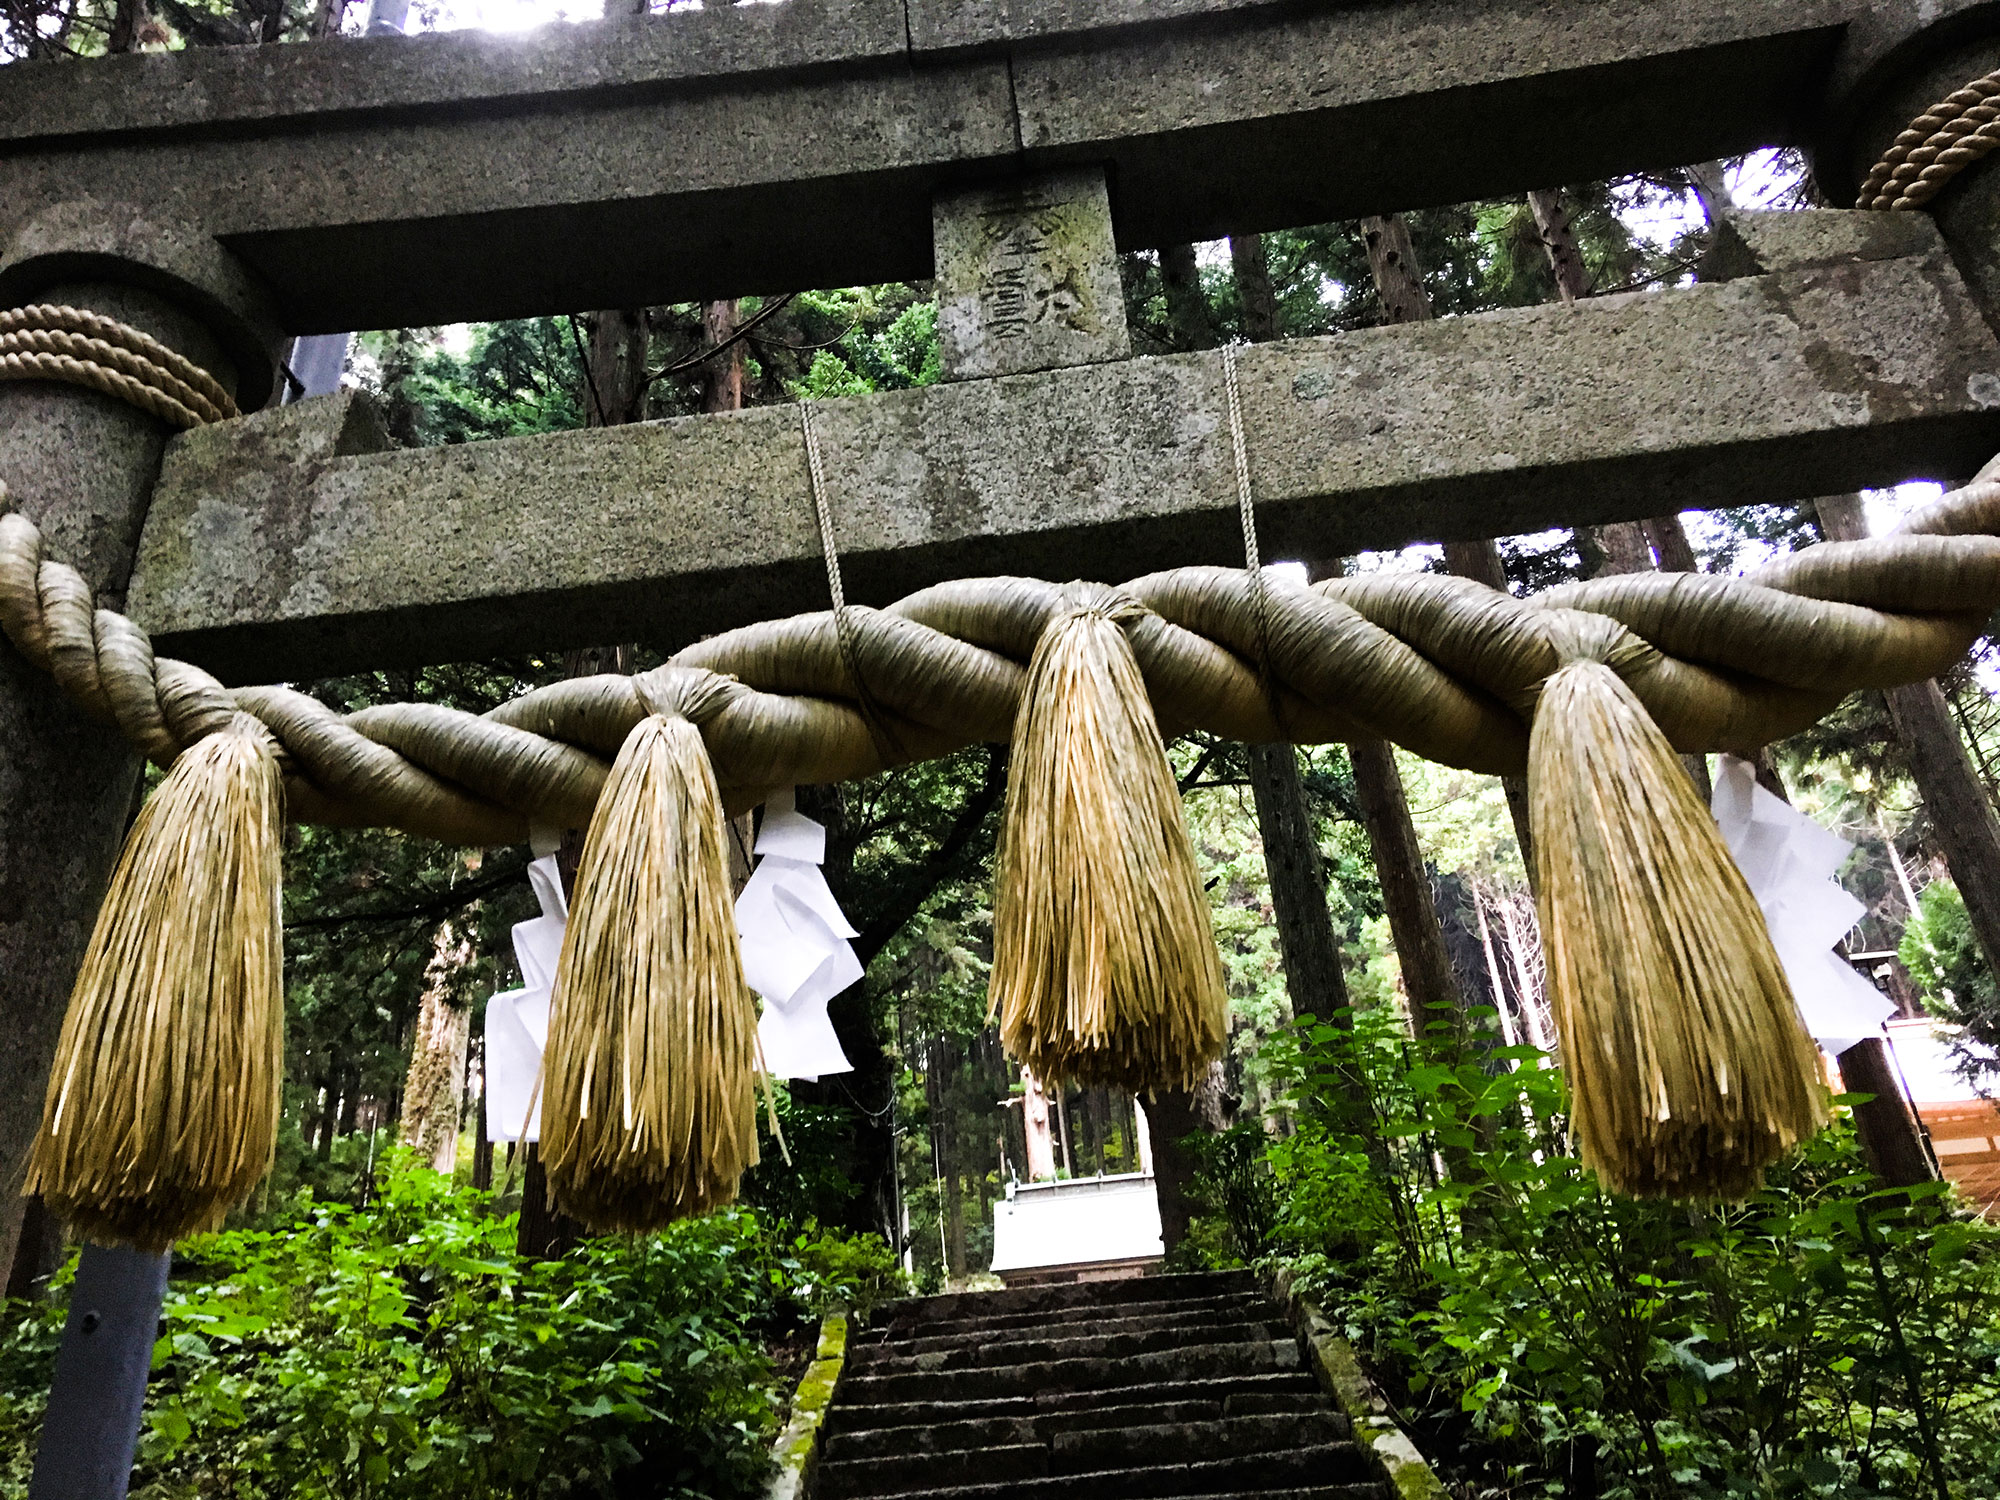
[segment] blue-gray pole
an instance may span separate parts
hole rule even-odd
[[[135,1453],[152,1352],[158,1336],[170,1255],[86,1245],[81,1252],[29,1492],[29,1500],[125,1500]]]

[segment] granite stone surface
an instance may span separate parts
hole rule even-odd
[[[1409,0],[1377,4],[1200,0],[1074,0],[953,5],[933,0],[786,0],[554,26],[521,36],[424,35],[17,64],[0,71],[0,253],[31,222],[82,196],[133,204],[203,229],[267,284],[285,333],[405,326],[922,278],[932,273],[932,200],[940,192],[1085,164],[1107,170],[1117,246],[1129,250],[1488,196],[1719,156],[1798,140],[1854,0]]]
[[[2000,348],[1943,252],[1869,259],[1856,256],[1776,274],[1241,349],[1239,368],[1245,438],[1266,558],[1302,557],[1645,517],[1673,510],[1812,497],[1917,477],[1965,477],[2000,447]],[[174,439],[142,541],[131,602],[159,645],[242,682],[627,638],[670,649],[741,623],[826,607],[824,575],[796,409],[787,407],[413,451],[331,452],[324,431],[354,431],[313,401]],[[1242,562],[1220,353],[1088,365],[819,403],[815,412],[850,599],[878,605],[950,576],[1009,573],[1118,580],[1181,564]]]
[[[1082,169],[1022,179],[1006,185],[941,193],[934,207],[935,278],[942,367],[948,381],[1017,374],[1130,357],[1131,349],[1105,180],[1102,170]]]

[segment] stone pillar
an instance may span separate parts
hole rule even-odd
[[[1831,79],[1823,124],[1812,150],[1814,173],[1830,205],[1851,208],[1861,182],[1882,153],[1919,115],[1969,82],[2000,67],[2000,16],[1983,0],[1930,0],[1920,7],[1901,0],[1882,0],[1852,23]],[[1990,323],[2000,329],[2000,152],[1960,172],[1927,207]]]
[[[1104,170],[1087,168],[1042,175],[1007,184],[941,193],[934,203],[935,281],[944,379],[959,380],[1024,373],[1129,358],[1131,351]]]
[[[8,1034],[0,1055],[0,1266],[11,1265],[22,1218],[20,1189],[71,984],[138,792],[141,763],[116,732],[81,715],[42,674],[0,639],[0,1020]],[[32,381],[0,383],[0,475],[14,506],[40,526],[51,554],[75,566],[110,606],[122,604],[144,515],[170,429],[152,415],[77,385]],[[214,373],[223,386],[259,402],[270,389],[269,367],[243,375],[224,345],[254,352],[261,341],[241,318],[222,331],[213,292],[180,282],[170,269],[109,254],[101,240],[79,247],[46,234],[25,249],[18,239],[0,259],[0,307],[37,302],[67,303],[119,319],[153,336]]]

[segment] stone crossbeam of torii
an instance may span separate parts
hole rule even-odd
[[[798,415],[785,407],[416,452],[389,449],[363,400],[338,396],[267,411],[292,336],[936,277],[945,384],[821,404],[817,421],[852,598],[875,604],[948,576],[1015,571],[1119,581],[1155,566],[1242,560],[1220,354],[1130,359],[1116,253],[1551,187],[1788,144],[1807,148],[1830,203],[1847,204],[1870,163],[1926,106],[2000,66],[2000,5],[1963,0],[784,0],[555,27],[534,34],[358,38],[0,67],[0,307],[61,302],[133,324],[215,375],[252,415],[174,437],[157,418],[75,385],[0,381],[0,477],[58,554],[177,653],[239,682],[623,638],[666,645],[824,600]],[[1727,224],[1694,286],[1245,349],[1239,359],[1245,445],[1268,556],[1321,554],[1851,490],[1910,477],[1963,478],[2000,445],[2000,166],[1972,165],[1925,212],[1744,215]],[[0,1061],[0,1261],[12,1262],[22,1170],[67,992],[138,785],[139,759],[0,644],[0,987],[11,1035]],[[45,1454],[128,1455],[159,1291],[150,1261],[100,1303],[106,1323],[59,1379]],[[123,1488],[63,1474],[45,1492],[98,1500]]]

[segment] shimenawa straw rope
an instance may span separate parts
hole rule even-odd
[[[1573,1100],[1572,1129],[1582,1158],[1612,1190],[1638,1197],[1739,1199],[1756,1190],[1768,1165],[1826,1121],[1826,1102],[1814,1055],[1761,913],[1674,750],[1608,661],[1620,648],[1615,626],[1601,617],[1577,614],[1560,619],[1562,663],[1542,687],[1531,735],[1529,797],[1549,986]]]
[[[1153,786],[1122,811],[1093,792],[1068,809],[1052,802],[1027,827],[1129,830],[1142,870],[1170,869],[1179,815],[1155,727],[1202,727],[1238,739],[1324,740],[1386,735],[1421,753],[1475,770],[1517,771],[1531,748],[1524,721],[1570,654],[1566,610],[1590,611],[1609,634],[1599,658],[1677,750],[1752,747],[1809,723],[1852,687],[1894,685],[1943,671],[1978,634],[2000,591],[2000,478],[1990,470],[1912,519],[1899,537],[1807,548],[1746,579],[1634,575],[1568,587],[1527,602],[1449,577],[1379,575],[1299,589],[1225,569],[1180,569],[1118,590],[1004,578],[937,585],[885,611],[842,609],[868,688],[915,757],[1007,735],[1019,716],[1048,766],[1069,755],[1103,786],[1128,762]],[[227,689],[193,667],[154,656],[142,630],[95,603],[75,572],[42,555],[39,531],[19,514],[0,513],[0,630],[78,702],[167,766],[249,714],[271,732],[292,817],[335,824],[384,823],[418,834],[481,844],[520,841],[530,820],[580,825],[596,812],[613,754],[670,690],[707,749],[723,804],[750,805],[771,785],[854,778],[884,765],[830,615],[775,622],[706,640],[652,674],[565,681],[478,717],[426,705],[392,705],[345,717],[282,687]],[[1045,1068],[1169,1081],[1209,1048],[1201,964],[1179,949],[1116,956],[1124,974],[1179,983],[1163,1014],[1130,1013],[1122,980],[1094,993],[1051,985],[1025,1009],[1069,1030]],[[1746,1180],[1746,1155],[1688,1168],[1695,1153],[1735,1150],[1734,1143],[1639,1141],[1629,1182],[1642,1191],[1720,1191]],[[1097,886],[1059,893],[1070,909],[1120,913],[1156,901],[1155,928],[1185,937],[1207,913],[1170,909],[1185,895],[1177,880],[1114,900]],[[143,1175],[106,1222],[143,1231],[202,1219],[166,1175]],[[1071,734],[1026,687],[1037,672],[1045,682],[1075,678],[1101,697],[1083,734]],[[1801,1125],[1783,1098],[1742,1115],[1762,1155]],[[1601,831],[1625,824],[1543,770],[1544,793]],[[1026,973],[1073,936],[1021,926]],[[164,932],[141,915],[127,944],[148,964],[162,961]],[[187,1132],[137,1141],[134,1158],[167,1159]],[[1070,836],[1052,879],[1106,846]],[[1742,1048],[1730,1045],[1713,1092],[1734,1092]],[[1592,734],[1623,735],[1606,711],[1570,714]],[[705,1144],[681,1158],[667,1145],[651,1162],[727,1161]],[[1110,1043],[1105,1016],[1135,1022],[1132,1045]],[[201,1192],[233,1190],[235,1162],[207,1177]],[[1598,920],[1574,902],[1551,928]],[[75,1179],[82,1195],[124,1191],[84,1175]],[[86,1028],[93,1003],[81,989],[70,1022]],[[208,1003],[228,1009],[226,964]],[[106,934],[125,928],[124,907],[106,910]],[[157,1191],[159,1218],[131,1217]],[[1616,778],[1598,779],[1604,796],[1624,797]],[[617,1026],[651,1024],[628,1006]],[[701,1201],[700,1170],[680,1201]],[[1650,853],[1634,869],[1669,869]],[[1650,797],[1642,765],[1631,786]],[[1625,961],[1616,939],[1598,950]],[[221,752],[204,746],[194,771]]]
[[[543,1152],[553,1201],[595,1231],[652,1229],[734,1200],[741,1173],[758,1160],[752,1079],[757,1015],[744,976],[729,884],[721,803],[701,735],[686,715],[712,687],[708,674],[680,672],[649,680],[641,691],[651,712],[628,733],[586,836],[553,990],[546,1062]]]
[[[1224,981],[1178,791],[1123,624],[1144,612],[1134,602],[1101,585],[1072,585],[1073,606],[1052,620],[1037,643],[1015,728],[996,881],[991,997],[1007,1050],[1047,1085],[1107,1086],[1133,1091],[1190,1086],[1222,1051],[1226,1021]]]
[[[279,848],[284,820],[275,745],[261,724],[241,714],[182,757],[138,815],[95,923],[66,1015],[24,1184],[87,1239],[159,1251],[186,1234],[212,1229],[265,1174],[272,1158],[280,1099],[284,1018],[279,917]]]

